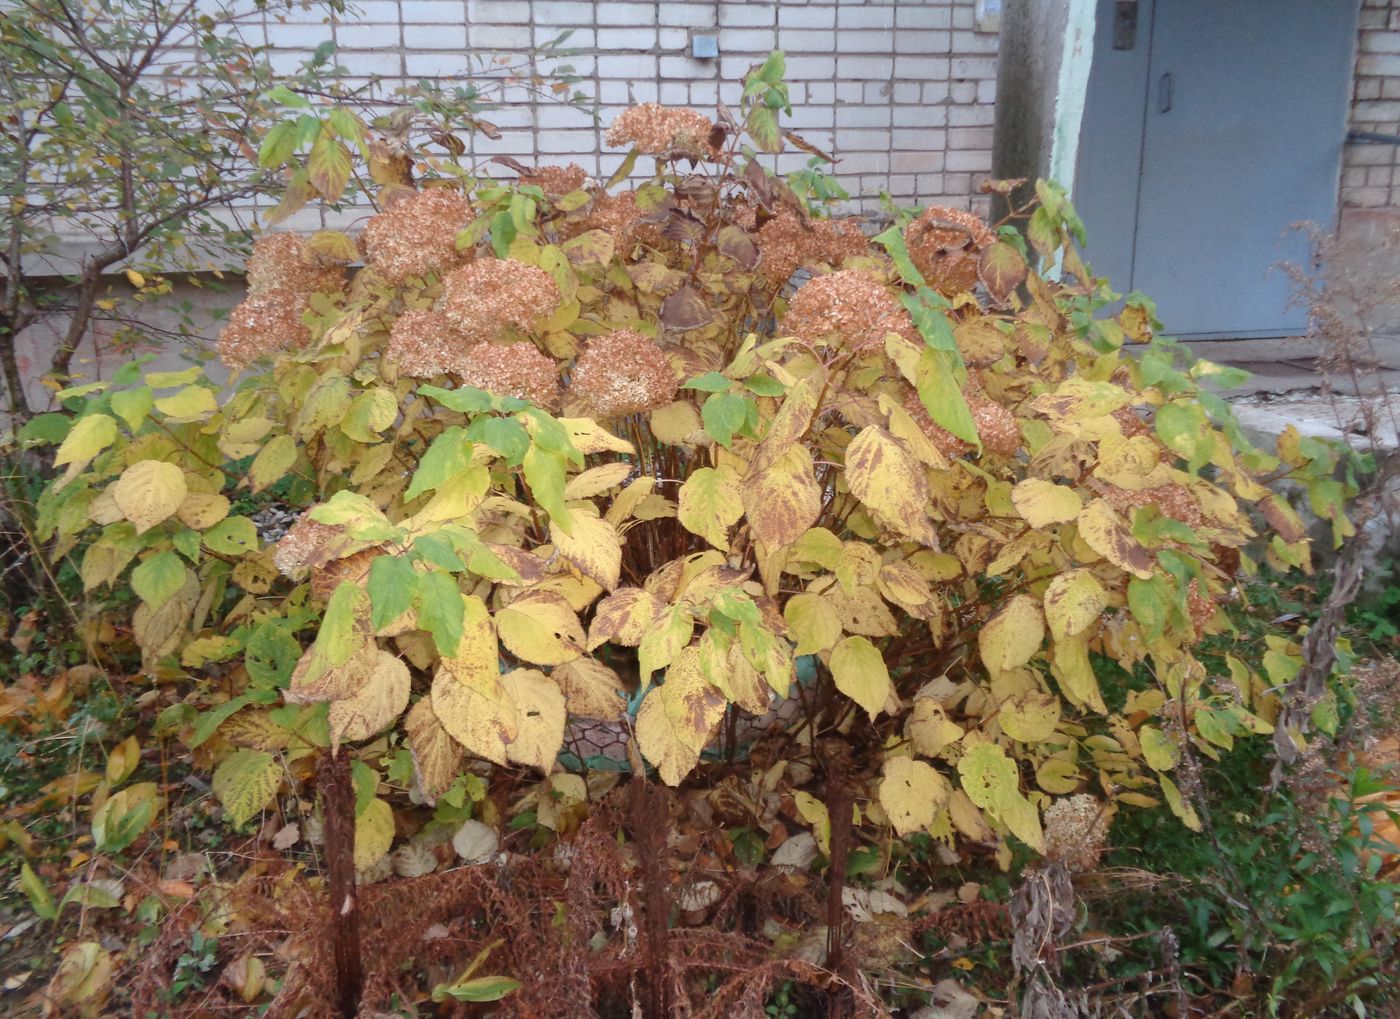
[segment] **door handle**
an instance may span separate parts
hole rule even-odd
[[[1173,89],[1174,83],[1172,74],[1168,72],[1161,75],[1158,83],[1157,94],[1157,105],[1159,113],[1165,114],[1171,110],[1173,103]]]

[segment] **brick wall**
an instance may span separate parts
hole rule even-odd
[[[794,112],[788,125],[839,160],[834,173],[866,210],[876,208],[881,190],[899,200],[968,205],[990,169],[997,40],[992,24],[979,24],[975,0],[813,0],[652,0],[357,0],[358,15],[334,26],[302,13],[278,20],[270,15],[264,31],[276,65],[290,70],[324,39],[335,38],[340,61],[357,76],[384,75],[390,79],[460,78],[468,68],[468,55],[521,54],[571,29],[565,46],[581,51],[567,60],[584,79],[576,87],[597,100],[598,121],[578,110],[534,102],[490,116],[503,132],[498,142],[477,135],[471,142],[474,156],[509,155],[527,162],[578,162],[591,174],[608,176],[626,155],[603,144],[607,125],[628,104],[655,101],[713,112],[717,100],[737,106],[742,75],[776,47],[785,50]],[[692,35],[717,35],[720,57],[709,60],[690,59]],[[806,165],[800,153],[778,162],[782,172]]]
[[[1400,136],[1400,0],[1365,0],[1360,15],[1360,36],[1353,88],[1351,129]],[[1400,208],[1400,146],[1388,144],[1352,143],[1346,147],[1340,200],[1345,208]]]

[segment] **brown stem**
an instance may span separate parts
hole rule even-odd
[[[320,790],[330,907],[330,932],[335,970],[336,1010],[341,1019],[353,1019],[358,1010],[363,982],[363,972],[354,858],[355,800],[348,753],[335,754],[327,751],[320,761],[318,783]]]
[[[642,957],[646,988],[645,1019],[665,1019],[670,1016],[667,975],[669,971],[669,924],[670,904],[669,887],[665,872],[666,842],[669,825],[669,805],[666,789],[639,772],[631,780],[628,827],[637,849],[642,871]]]
[[[837,756],[827,758],[826,801],[830,831],[827,901],[827,968],[838,976],[845,977],[845,917],[844,894],[845,878],[852,839],[853,811],[852,795],[846,781],[844,762]],[[851,1014],[852,1003],[847,983],[843,982],[834,986],[828,1004],[828,1019],[844,1019]]]

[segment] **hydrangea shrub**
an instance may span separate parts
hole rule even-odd
[[[1199,822],[1172,777],[1184,740],[1211,754],[1274,721],[1273,688],[1297,668],[1297,648],[1278,638],[1264,676],[1229,658],[1229,676],[1208,674],[1198,648],[1227,625],[1220,608],[1241,570],[1308,568],[1308,537],[1273,482],[1291,478],[1347,534],[1331,451],[1286,432],[1273,453],[1250,447],[1208,384],[1229,374],[1156,335],[1151,302],[1133,294],[1120,306],[1077,254],[1081,226],[1060,189],[1042,182],[1023,235],[960,210],[930,208],[870,238],[856,219],[829,215],[817,173],[773,177],[759,153],[809,145],[777,126],[784,100],[778,57],[750,75],[739,117],[640,105],[617,119],[608,141],[632,151],[618,179],[600,185],[576,167],[521,168],[513,183],[448,175],[414,182],[403,165],[373,165],[380,209],[358,234],[264,235],[248,264],[249,291],[217,343],[238,384],[223,394],[200,368],[141,376],[139,365],[66,394],[76,410],[41,509],[44,535],[76,560],[100,618],[122,617],[150,675],[181,692],[161,721],[195,748],[230,816],[241,824],[264,809],[317,748],[347,748],[373,779],[358,808],[357,865],[370,867],[391,848],[396,787],[427,803],[460,789],[471,760],[539,771],[543,800],[578,802],[583,786],[561,776],[560,752],[601,733],[672,786],[704,773],[706,751],[733,747],[736,717],[750,740],[773,733],[786,756],[819,755],[831,740],[870,752],[857,801],[861,822],[1006,850],[1008,837],[1045,852],[1042,818],[1081,817],[1097,831],[1103,810],[1166,803],[1190,826]],[[285,537],[265,542],[251,516],[273,499],[301,513]],[[798,790],[798,810],[820,831],[827,822],[820,801]],[[130,588],[138,602],[128,618],[110,592]],[[651,162],[652,179],[624,188],[623,177]],[[1049,843],[1087,851],[1061,831]]]

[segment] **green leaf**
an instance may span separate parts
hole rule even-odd
[[[521,464],[531,443],[530,435],[517,418],[480,417],[466,429],[465,435],[467,439],[487,445],[498,453],[512,466]]]
[[[212,737],[222,723],[253,701],[251,695],[245,693],[216,706],[200,712],[188,744],[191,749],[197,748]]]
[[[380,387],[364,391],[352,399],[339,427],[345,435],[358,442],[369,444],[379,441],[379,433],[393,424],[398,415],[398,402],[390,390]]]
[[[249,517],[227,517],[203,533],[203,541],[206,547],[215,553],[238,557],[258,550],[259,544],[256,526]]]
[[[471,443],[466,440],[464,429],[455,425],[449,427],[437,436],[419,461],[419,466],[403,496],[405,502],[411,501],[423,493],[437,488],[469,466],[471,459]]]
[[[746,379],[744,384],[752,392],[760,396],[774,398],[784,395],[787,391],[787,387],[777,380],[765,374],[756,374]]]
[[[145,559],[132,571],[131,580],[132,590],[153,610],[157,610],[182,588],[186,582],[187,572],[178,555],[171,551],[162,551]]]
[[[51,920],[57,918],[59,911],[47,887],[27,862],[22,862],[20,874],[20,886],[28,899],[34,912],[42,919]]]
[[[310,100],[294,92],[288,87],[284,85],[277,85],[265,94],[268,100],[284,107],[297,108],[310,108]]]
[[[551,520],[567,533],[572,533],[572,517],[565,501],[564,492],[566,481],[566,459],[562,454],[532,445],[523,460],[524,475],[534,501],[550,515]]]
[[[398,618],[411,607],[416,587],[417,574],[408,558],[392,555],[380,555],[371,562],[368,581],[368,591],[371,601],[371,624],[377,632]]]
[[[520,982],[511,978],[502,976],[488,976],[469,979],[453,984],[439,984],[432,990],[432,1001],[441,1002],[449,998],[460,1001],[471,1002],[490,1002],[499,1000],[520,987]]]
[[[50,412],[37,415],[24,424],[17,433],[17,439],[24,448],[40,445],[51,445],[61,443],[69,433],[73,423],[71,415],[55,412]]]
[[[429,385],[420,385],[417,391],[422,395],[432,399],[447,409],[467,414],[479,414],[492,410],[493,400],[491,394],[479,389],[465,385],[451,390]]]
[[[114,392],[111,396],[111,408],[123,421],[132,433],[136,433],[153,407],[154,399],[152,391],[148,385],[136,388]]]
[[[901,231],[898,226],[892,226],[873,238],[874,242],[880,244],[886,249],[902,279],[907,283],[918,288],[927,288],[926,281],[914,264],[908,251]]]
[[[267,620],[259,625],[247,641],[244,654],[244,664],[254,685],[266,689],[281,688],[286,685],[302,652],[301,644],[276,620]]]
[[[1163,634],[1172,605],[1172,596],[1168,579],[1160,574],[1155,574],[1149,579],[1131,578],[1127,590],[1128,607],[1132,615],[1143,628],[1145,637],[1148,642],[1154,641]]]
[[[926,348],[921,354],[916,369],[915,387],[925,409],[937,424],[956,437],[980,447],[981,443],[974,420],[960,387],[953,357],[945,352]]]
[[[290,161],[295,152],[297,137],[297,129],[295,121],[283,121],[273,126],[264,137],[258,153],[258,164],[260,169],[275,169]]]
[[[418,575],[416,588],[419,626],[430,633],[440,654],[447,656],[455,654],[462,639],[464,626],[464,604],[456,579],[448,573],[433,569]]]
[[[241,747],[225,758],[215,770],[212,780],[212,788],[235,827],[242,825],[265,809],[274,797],[281,780],[282,769],[271,753]]]
[[[734,434],[743,428],[749,417],[751,407],[756,411],[756,407],[750,399],[735,394],[725,393],[713,393],[703,404],[701,415],[706,432],[723,446],[727,448],[731,445]]]

